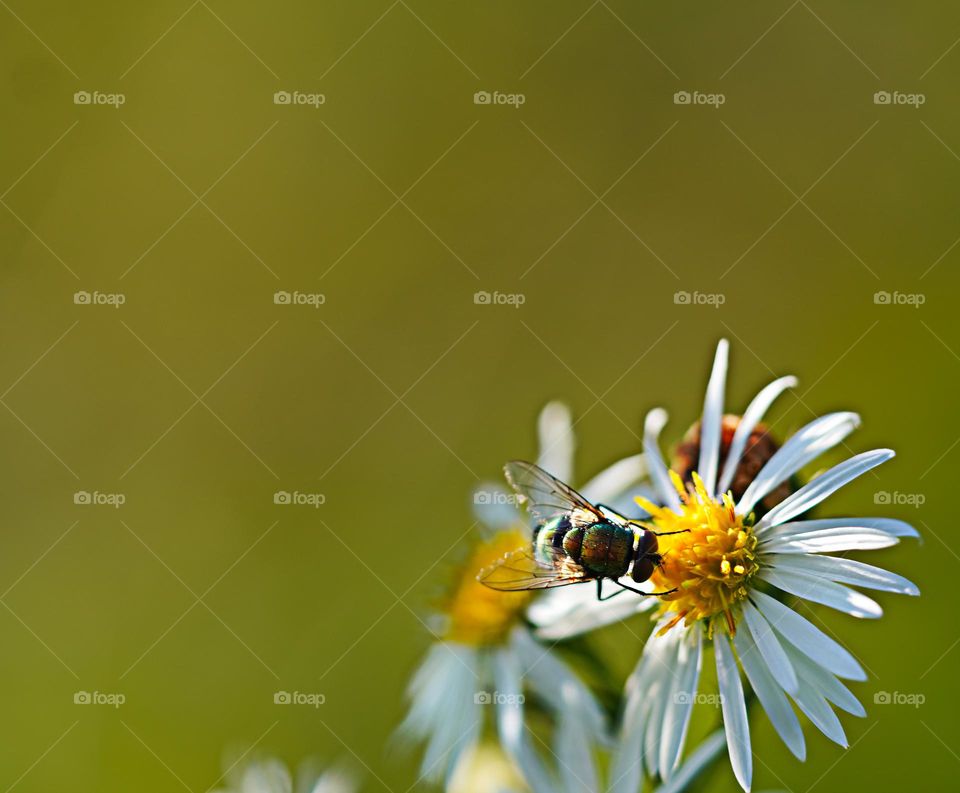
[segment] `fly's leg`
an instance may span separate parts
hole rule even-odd
[[[606,596],[602,596],[602,579],[598,578],[597,581],[597,601],[603,602],[608,600],[622,593],[624,589],[617,590],[610,594]]]
[[[645,597],[648,596],[662,596],[671,594],[677,591],[677,588],[660,592],[644,592],[624,584],[618,581],[615,582],[624,590],[628,590]]]

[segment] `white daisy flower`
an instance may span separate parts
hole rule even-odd
[[[512,551],[530,544],[528,518],[517,509],[515,496],[498,485],[485,485],[474,494],[475,512],[492,536],[477,543],[461,569],[441,609],[444,619],[440,640],[431,647],[408,687],[410,709],[398,732],[426,743],[421,769],[424,779],[443,782],[452,791],[464,780],[463,768],[484,744],[484,736],[491,731],[533,792],[593,793],[598,787],[593,748],[608,741],[603,713],[590,691],[550,649],[536,642],[528,628],[525,613],[537,594],[532,592],[497,592],[477,582],[476,574]],[[570,411],[556,402],[546,406],[539,417],[540,465],[559,476],[571,478],[574,446]],[[646,474],[640,454],[614,464],[588,484],[586,491],[615,503]],[[535,700],[549,716],[553,725],[553,746],[547,746],[526,727],[524,710]],[[543,755],[552,755],[551,762],[544,762]]]
[[[668,780],[679,766],[707,644],[713,647],[728,754],[738,783],[748,791],[752,780],[752,752],[740,667],[780,737],[798,759],[805,758],[804,736],[790,700],[831,740],[846,746],[844,731],[832,705],[854,715],[865,716],[864,708],[839,679],[864,680],[866,675],[850,653],[782,601],[791,596],[828,606],[859,618],[881,617],[880,605],[851,586],[917,596],[918,588],[900,575],[829,553],[889,547],[917,533],[909,524],[886,518],[803,519],[803,515],[844,485],[894,456],[885,448],[861,453],[827,470],[799,489],[784,486],[805,466],[848,436],[860,424],[857,414],[844,412],[826,415],[801,428],[778,449],[766,438],[760,421],[775,397],[796,383],[793,378],[779,378],[761,391],[739,419],[723,415],[728,346],[724,339],[718,346],[697,437],[698,462],[689,483],[665,465],[656,441],[667,417],[662,410],[652,411],[646,418],[644,448],[660,503],[638,498],[656,532],[684,532],[659,538],[663,562],[649,581],[653,591],[677,590],[659,600],[649,598],[657,608],[658,623],[627,686],[625,713],[611,776],[612,790],[636,792],[645,772]],[[755,454],[769,443],[759,465]]]
[[[355,793],[357,786],[355,779],[348,773],[340,769],[333,768],[320,773],[301,773],[294,786],[294,779],[284,764],[275,758],[267,758],[250,763],[243,767],[232,771],[227,787],[218,789],[213,793]]]

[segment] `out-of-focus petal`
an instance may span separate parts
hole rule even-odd
[[[568,407],[560,402],[554,401],[547,404],[542,410],[538,419],[538,429],[539,445],[538,466],[562,481],[569,483],[573,478],[573,462],[575,447],[572,418]]]

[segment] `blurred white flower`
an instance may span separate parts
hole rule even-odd
[[[603,713],[589,690],[551,649],[537,642],[527,627],[525,612],[535,597],[535,592],[495,592],[476,581],[477,573],[511,551],[529,544],[531,536],[527,517],[517,509],[514,495],[499,485],[484,485],[473,494],[476,516],[487,528],[487,538],[476,543],[441,608],[444,619],[442,638],[431,647],[408,687],[410,709],[398,732],[427,743],[420,771],[425,779],[444,782],[449,791],[465,789],[465,769],[482,745],[485,726],[493,725],[498,746],[507,754],[533,793],[594,793],[598,786],[594,755],[597,746],[608,741]],[[538,419],[539,465],[566,480],[572,477],[574,445],[570,412],[558,403],[548,403]],[[646,474],[640,454],[614,464],[588,484],[586,492],[613,505]],[[553,725],[552,746],[546,745],[525,723],[528,696],[546,711]]]
[[[218,789],[213,793],[355,793],[358,787],[354,778],[346,771],[334,768],[318,773],[301,774],[294,785],[294,779],[284,764],[275,758],[264,758],[234,769],[228,775],[228,786]]]

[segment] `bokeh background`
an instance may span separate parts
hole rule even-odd
[[[958,550],[950,485],[960,458],[958,270],[960,8],[941,3],[770,2],[641,4],[616,0],[457,4],[424,0],[270,3],[174,0],[146,3],[2,0],[0,10],[3,147],[0,151],[0,406],[0,691],[0,789],[204,791],[218,780],[225,751],[350,760],[366,779],[365,790],[418,788],[415,755],[384,747],[403,710],[402,687],[430,640],[421,622],[469,537],[472,487],[510,458],[534,455],[533,418],[547,398],[567,400],[578,417],[580,475],[636,450],[643,411],[659,403],[672,410],[667,436],[675,441],[697,414],[716,339],[732,340],[729,406],[739,408],[774,374],[797,373],[802,385],[771,416],[781,436],[826,410],[853,408],[865,418],[849,449],[894,446],[900,456],[831,500],[830,513],[891,515],[915,522],[925,538],[869,557],[919,582],[920,600],[879,596],[887,614],[879,624],[816,611],[870,669],[867,719],[842,718],[853,746],[845,752],[811,731],[807,763],[794,762],[761,717],[755,725],[756,787],[800,790],[947,788],[957,776]],[[630,634],[614,627],[595,638],[622,677],[640,652]],[[274,705],[276,690],[323,693],[322,707]],[[124,695],[122,707],[73,704],[77,691]],[[924,695],[922,707],[872,704],[879,691]],[[323,495],[321,506],[273,503],[276,491]],[[923,506],[874,504],[879,491],[924,498]],[[73,503],[79,492],[122,495],[123,505]],[[725,762],[701,789],[734,790]],[[512,104],[475,104],[477,91],[523,96]],[[724,101],[674,103],[679,91]],[[275,91],[308,97],[277,105]],[[908,98],[876,104],[878,90]],[[478,303],[475,292],[515,296]],[[276,304],[276,291],[300,295]]]

